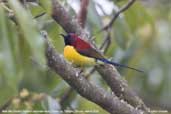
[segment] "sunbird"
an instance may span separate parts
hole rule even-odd
[[[64,57],[69,61],[77,66],[90,66],[94,65],[99,61],[103,62],[104,63],[110,64],[116,67],[122,67],[131,69],[139,72],[144,72],[138,69],[133,68],[126,65],[121,64],[111,61],[110,61],[107,59],[99,52],[94,48],[87,42],[82,39],[81,38],[81,37],[74,33],[68,33],[67,35],[61,34],[59,35],[63,36],[65,45],[64,50]]]

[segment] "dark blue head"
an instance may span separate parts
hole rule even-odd
[[[64,39],[65,45],[72,45],[73,46],[74,45],[77,38],[77,35],[73,33],[70,33],[66,35],[62,34],[60,34]]]
[[[72,45],[72,39],[70,34],[64,35],[65,34],[60,34],[64,39],[65,45]]]

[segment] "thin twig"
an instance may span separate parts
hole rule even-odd
[[[12,11],[8,6],[6,6],[4,2],[0,2],[0,3],[4,9],[10,13],[13,13],[13,9]]]
[[[102,5],[97,2],[96,3],[97,7],[99,7],[101,11],[103,14],[103,15],[107,16],[108,15],[104,10],[102,6]]]
[[[47,12],[43,12],[39,14],[34,17],[34,18],[38,18],[45,15],[46,13]]]
[[[111,43],[111,34],[110,36],[111,32],[111,28],[110,30],[106,31],[107,32],[106,36],[99,49],[102,50],[103,48],[103,53],[105,54],[109,47]]]
[[[73,91],[72,87],[71,89],[70,87],[62,96],[60,99],[60,104],[63,109],[65,102],[65,100],[66,102],[68,98],[69,99],[71,94]]]
[[[117,12],[115,14],[112,18],[110,22],[104,27],[99,31],[101,31],[106,30],[110,28],[111,28],[111,27],[117,18],[120,14],[128,9],[136,0],[129,0],[127,4],[125,5]]]
[[[10,98],[6,103],[3,103],[5,104],[1,106],[0,109],[0,114],[1,114],[3,110],[7,109],[11,104],[12,101],[14,97]]]

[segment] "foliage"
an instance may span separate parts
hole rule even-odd
[[[46,0],[41,1],[40,5],[30,2],[21,4],[18,0],[8,0],[8,3],[1,3],[0,6],[0,90],[1,88],[0,97],[0,106],[7,102],[8,99],[15,97],[9,109],[27,109],[46,110],[61,109],[60,100],[69,86],[54,73],[47,68],[44,55],[44,43],[40,33],[41,29],[47,31],[57,51],[62,53],[64,44],[62,39],[60,38],[59,34],[64,32],[60,26],[53,21],[49,14],[51,9]],[[147,73],[145,75],[128,69],[118,69],[121,73],[128,81],[131,87],[135,89],[150,106],[154,108],[156,107],[161,108],[171,109],[171,93],[170,89],[171,73],[170,71],[171,67],[170,63],[171,51],[170,39],[171,37],[170,33],[171,27],[169,21],[171,21],[171,7],[164,7],[170,1],[164,0],[167,2],[162,2],[158,1],[153,1],[155,4],[148,4],[145,2],[138,1],[129,9],[120,16],[112,26],[111,39],[111,44],[106,54],[107,57],[112,57],[112,60],[142,69]],[[94,35],[97,46],[100,46],[103,41],[105,31],[98,34],[96,32],[100,30],[111,18],[112,14],[99,14],[97,10],[97,3],[92,1],[91,1],[89,6],[86,30]],[[73,92],[69,99],[65,103],[65,107],[85,110],[90,107],[98,110],[103,113],[107,113],[96,105],[84,99],[74,92]],[[108,89],[97,73],[94,73],[90,79],[93,83],[97,83],[97,85]],[[128,1],[122,0],[113,0],[112,2],[114,6],[119,7]],[[67,4],[67,1],[60,1],[63,3],[69,8],[73,7],[72,4]],[[48,14],[35,18],[34,17],[44,12],[48,12]],[[161,107],[163,103],[167,107]],[[115,8],[110,10],[116,12]],[[15,14],[15,18],[11,15],[11,14]],[[89,69],[85,71],[89,72]],[[8,7],[12,10],[6,8]]]

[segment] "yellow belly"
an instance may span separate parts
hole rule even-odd
[[[95,59],[84,56],[80,54],[75,50],[73,46],[65,46],[64,51],[64,57],[69,61],[78,66],[90,66],[95,64]]]

